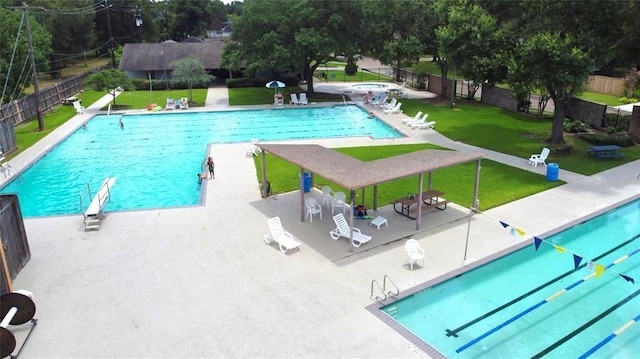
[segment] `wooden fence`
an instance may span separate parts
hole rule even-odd
[[[16,125],[30,120],[37,116],[37,103],[35,94],[31,94],[2,105],[0,109],[1,122],[0,123],[0,144],[4,153],[9,153],[16,149],[15,134],[14,129]],[[90,73],[85,73],[62,81],[53,86],[44,89],[40,91],[40,108],[42,112],[49,110],[60,103],[65,99],[82,91],[84,87],[83,80]]]
[[[22,215],[17,195],[0,195],[0,243],[3,252],[2,259],[3,263],[0,266],[0,293],[3,294],[9,292],[13,280],[30,259],[31,255],[28,243]],[[8,274],[5,270],[8,269]]]
[[[589,77],[586,91],[619,96],[624,96],[624,79],[620,78],[616,78],[596,75]]]

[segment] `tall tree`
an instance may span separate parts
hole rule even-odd
[[[41,19],[42,24],[57,41],[52,41],[52,51],[49,60],[52,79],[59,77],[59,70],[84,60],[85,51],[94,49],[96,44],[95,27],[95,13],[96,7],[93,0],[56,1],[40,0],[33,2],[33,6],[42,6],[45,10],[37,18]]]
[[[533,88],[537,84],[544,84],[554,103],[554,116],[551,135],[548,141],[553,144],[563,143],[563,123],[568,99],[580,92],[591,71],[604,65],[612,58],[615,48],[624,42],[627,36],[624,32],[628,10],[634,6],[631,1],[569,1],[533,0],[518,3],[520,7],[519,31],[520,37],[518,43],[512,45],[513,57],[509,64],[509,83],[517,89]]]
[[[334,58],[335,54],[352,52],[357,48],[352,27],[359,28],[358,11],[354,11],[352,1],[295,0],[270,1],[249,0],[244,2],[242,16],[233,16],[233,42],[226,46],[222,64],[230,70],[239,71],[244,64],[246,76],[252,76],[259,72],[273,74],[295,72],[301,73],[306,80],[309,92],[313,92],[313,74],[316,68]]]
[[[0,0],[0,37],[4,41],[0,41],[0,85],[2,89],[0,102],[5,103],[20,96],[23,90],[33,84],[28,56],[28,44],[25,26],[26,18],[23,18],[23,10],[8,10],[6,7],[14,4],[9,0]],[[29,19],[36,70],[39,73],[48,71],[49,67],[47,57],[51,51],[51,35],[36,20],[35,14],[29,12]]]
[[[186,84],[188,87],[188,91],[189,101],[192,102],[192,90],[193,86],[203,86],[213,80],[213,76],[207,74],[203,65],[195,56],[190,56],[172,64],[173,69],[172,75],[172,79],[177,82]]]
[[[125,90],[133,90],[134,86],[132,80],[124,72],[111,68],[110,69],[99,71],[92,74],[85,79],[85,86],[96,91],[105,91],[113,97],[112,104],[116,106],[116,96],[117,94],[116,89],[121,88]]]
[[[436,32],[439,54],[442,58],[446,58],[450,64],[454,66],[455,71],[471,81],[472,85],[468,95],[471,100],[481,84],[486,82],[493,84],[506,77],[506,56],[501,43],[507,39],[509,34],[498,29],[496,19],[480,6],[467,0],[460,0],[448,7],[446,24],[437,28]]]
[[[429,2],[421,0],[398,0],[400,1],[387,2],[383,5],[379,2],[363,1],[362,47],[370,54],[377,58],[384,64],[393,66],[396,81],[402,81],[402,74],[401,69],[418,62],[422,54],[427,50],[430,37],[433,33],[427,26],[432,20],[428,10],[431,6]]]

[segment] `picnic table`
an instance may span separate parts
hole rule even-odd
[[[615,145],[600,145],[598,146],[592,146],[588,149],[586,151],[588,155],[593,155],[595,159],[610,158],[614,158],[618,159],[624,156],[621,151],[622,147]]]
[[[72,104],[77,101],[80,102],[82,101],[76,96],[71,96],[62,100],[62,103],[68,105]]]
[[[394,205],[394,210],[398,213],[412,219],[417,219],[418,205],[420,199],[418,195],[410,195],[392,201],[389,203]],[[421,213],[425,213],[427,211],[432,209],[445,210],[449,201],[439,198],[445,193],[435,190],[428,190],[422,193]]]

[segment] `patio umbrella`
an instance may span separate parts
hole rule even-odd
[[[265,87],[270,88],[274,88],[274,91],[277,91],[278,88],[283,88],[287,86],[283,83],[279,81],[274,81],[276,80],[266,83]]]

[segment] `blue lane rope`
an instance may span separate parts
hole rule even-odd
[[[596,272],[595,271],[590,274],[577,281],[547,298],[541,301],[525,310],[474,339],[457,349],[456,352],[459,353],[467,349],[478,342],[501,329],[511,323],[547,303],[592,278],[596,276]],[[604,268],[606,270],[627,259],[640,251],[640,248],[617,259]]]
[[[619,335],[627,329],[639,321],[640,321],[640,315],[638,315],[615,331],[601,341],[578,358],[579,359],[583,359],[588,357],[609,342]]]

